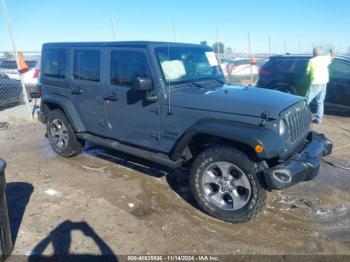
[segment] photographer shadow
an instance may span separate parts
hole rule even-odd
[[[38,243],[32,251],[32,253],[29,258],[29,262],[40,261],[112,261],[114,262],[119,260],[112,250],[92,228],[85,221],[79,222],[74,222],[67,220],[62,223],[52,231],[51,231],[49,235]],[[100,251],[100,255],[86,254],[78,254],[70,253],[70,251],[72,240],[72,231],[80,231],[87,237],[92,239]],[[45,250],[51,245],[53,249],[52,255],[44,255]]]

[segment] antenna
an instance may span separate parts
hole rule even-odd
[[[168,82],[168,115],[172,115],[171,106],[171,88],[170,79]],[[168,59],[170,62],[170,42],[168,42]]]
[[[116,41],[117,39],[116,25],[115,20],[113,15],[111,15],[111,21],[112,33],[113,41]]]
[[[249,55],[251,60],[250,65],[250,86],[254,85],[253,84],[253,72],[252,61],[253,59],[251,49],[251,43],[250,32],[248,32],[248,43]]]

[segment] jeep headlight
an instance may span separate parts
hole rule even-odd
[[[279,135],[283,137],[285,136],[287,130],[287,126],[285,120],[281,119],[283,120],[280,120],[279,125]]]

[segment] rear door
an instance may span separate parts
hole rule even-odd
[[[145,49],[131,48],[111,48],[108,53],[109,74],[107,86],[106,102],[105,106],[106,110],[106,116],[108,128],[108,136],[115,139],[128,144],[133,144],[142,147],[153,149],[157,149],[159,144],[160,134],[160,122],[159,105],[158,101],[149,103],[146,99],[146,92],[133,92],[131,83],[134,78],[138,76],[147,77],[154,79],[152,75],[151,64]]]
[[[103,53],[102,49],[96,48],[73,48],[71,55],[71,72],[72,72],[70,84],[71,99],[80,117],[88,131],[88,132],[99,135],[105,134],[106,124],[104,117],[104,102],[103,98],[104,94],[103,77]]]

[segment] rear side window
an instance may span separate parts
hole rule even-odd
[[[74,66],[73,73],[74,79],[90,81],[99,82],[100,80],[100,73],[101,55],[99,50],[75,50],[74,55]]]
[[[149,68],[145,54],[140,52],[128,51],[111,51],[111,84],[118,85],[131,85],[132,80],[136,77],[147,77],[151,78],[151,74]]]
[[[47,77],[51,77],[63,79],[66,78],[66,57],[67,55],[66,50],[56,49],[52,49],[44,51],[44,60],[42,68],[43,72],[43,75]]]

